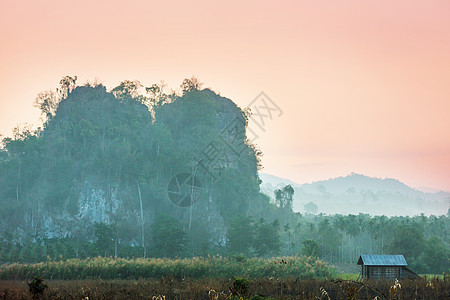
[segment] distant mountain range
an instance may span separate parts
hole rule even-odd
[[[347,176],[303,184],[296,183],[288,179],[284,179],[273,175],[261,173],[260,177],[263,182],[260,190],[272,198],[274,190],[291,183],[295,192],[293,205],[294,211],[305,213],[305,204],[312,202],[318,206],[318,213],[335,214],[350,214],[367,213],[372,215],[403,216],[412,216],[421,214],[430,215],[445,215],[449,212],[450,192],[436,191],[428,192],[412,188],[395,179],[389,178],[381,179],[353,173]]]

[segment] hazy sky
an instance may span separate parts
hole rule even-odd
[[[283,115],[268,122],[266,132],[256,141],[264,153],[264,172],[291,179],[300,183],[346,175],[353,172],[379,177],[394,177],[414,187],[426,186],[450,191],[450,1],[379,0],[303,1],[122,1],[37,1],[0,0],[0,133],[7,137],[18,123],[39,124],[39,111],[33,107],[33,101],[40,91],[56,88],[63,75],[77,75],[81,84],[97,78],[111,89],[124,79],[137,79],[146,85],[164,80],[172,87],[178,87],[184,77],[196,76],[209,87],[245,107],[263,90],[284,111]]]

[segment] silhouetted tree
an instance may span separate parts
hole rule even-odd
[[[180,87],[184,96],[187,93],[200,90],[203,84],[197,78],[193,76],[194,77],[184,79]]]

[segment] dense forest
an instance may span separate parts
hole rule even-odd
[[[311,215],[292,212],[294,189],[289,185],[275,190],[273,195],[265,195],[260,190],[261,151],[246,138],[246,129],[251,112],[240,108],[232,101],[202,87],[196,78],[184,79],[179,92],[169,91],[163,83],[145,87],[139,81],[125,81],[111,90],[98,83],[76,84],[76,76],[62,78],[58,90],[40,93],[35,101],[43,115],[43,126],[35,130],[16,127],[13,137],[4,138],[0,150],[0,263],[27,262],[99,256],[132,257],[181,257],[223,255],[239,258],[306,255],[321,258],[336,264],[354,264],[360,254],[403,254],[412,268],[419,272],[441,273],[449,270],[449,216],[384,217],[366,215]]]

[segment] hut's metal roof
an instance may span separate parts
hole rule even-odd
[[[359,265],[370,265],[374,266],[378,265],[393,266],[406,266],[407,264],[405,259],[403,255],[361,255],[357,263]]]

